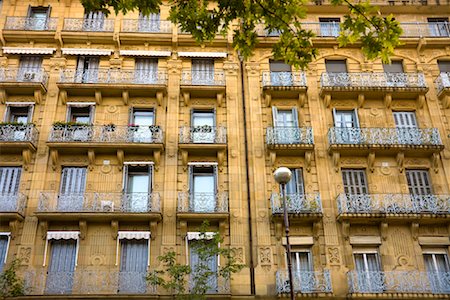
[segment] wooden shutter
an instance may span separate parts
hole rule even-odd
[[[325,61],[326,71],[328,73],[347,73],[346,61],[344,60],[327,60]]]
[[[292,107],[292,117],[293,115],[294,126],[298,128],[299,126],[298,114],[298,110],[295,106],[293,109]]]
[[[0,167],[0,194],[17,194],[19,188],[21,172],[21,167]]]
[[[391,61],[391,64],[383,64],[383,68],[385,73],[402,73],[404,72],[403,67],[403,63],[400,59],[399,61]]]
[[[276,127],[278,126],[277,121],[278,123],[278,111],[277,107],[273,106],[272,105],[272,110],[273,122],[273,126]]]
[[[85,192],[86,178],[86,171],[87,171],[85,167],[64,167],[62,171],[60,189],[60,195],[66,195],[74,193],[75,194],[81,194]]]
[[[395,124],[397,128],[417,128],[417,123],[416,116],[414,112],[393,112],[394,120]]]
[[[368,194],[367,182],[365,172],[365,170],[361,169],[343,169],[342,172],[344,191],[345,194],[354,195]]]
[[[432,194],[432,190],[431,183],[429,177],[428,171],[426,170],[406,170],[406,175],[408,184],[409,192],[414,195],[427,195]]]
[[[301,168],[299,168],[294,170],[296,179],[296,187],[297,193],[302,195],[305,194],[304,187],[304,185],[303,172]]]

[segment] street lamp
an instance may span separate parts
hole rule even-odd
[[[292,172],[288,168],[284,167],[280,167],[276,169],[273,175],[276,182],[281,185],[281,190],[283,198],[284,223],[285,227],[286,246],[287,260],[289,277],[290,295],[290,299],[293,300],[295,299],[295,295],[294,290],[292,269],[291,256],[291,251],[289,239],[289,222],[287,209],[286,188],[286,184],[290,181],[292,176]]]

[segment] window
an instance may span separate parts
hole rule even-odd
[[[217,293],[219,288],[218,283],[218,265],[219,261],[217,256],[210,256],[206,257],[206,254],[199,251],[208,243],[213,242],[208,238],[212,237],[212,233],[206,233],[207,235],[205,239],[201,239],[198,233],[188,233],[189,262],[192,270],[191,276],[191,280],[194,281],[198,277],[202,277],[201,274],[210,273],[208,277],[207,282],[208,289],[207,294],[212,294]],[[197,234],[196,236],[192,237],[192,234]]]
[[[406,170],[406,175],[410,194],[415,195],[428,195],[432,194],[432,190],[431,183],[429,178],[429,174],[427,170],[413,170],[409,169],[411,170]]]
[[[84,17],[83,24],[83,30],[86,31],[103,31],[104,29],[105,15],[101,12],[98,11],[94,12],[86,12]]]
[[[353,255],[354,257],[355,267],[357,274],[357,283],[359,291],[364,292],[381,292],[383,289],[383,285],[384,281],[383,276],[381,272],[381,265],[379,256],[377,250],[371,251],[354,251]]]
[[[298,112],[297,108],[287,109],[280,109],[280,110],[276,107],[272,107],[273,120],[275,137],[277,143],[282,144],[296,144],[300,143],[300,136],[298,133],[299,128],[298,119]]]
[[[149,58],[142,58],[138,59],[137,57],[135,65],[135,83],[147,83],[149,84],[158,82],[157,72],[158,70],[158,63],[157,59]]]
[[[160,32],[160,14],[158,13],[155,14],[143,15],[141,11],[139,14],[138,25],[138,31],[141,32]]]
[[[149,202],[149,195],[152,191],[152,179],[153,169],[152,165],[148,164],[144,165],[139,165],[130,163],[125,165],[124,170],[124,190],[126,194],[123,199],[125,203],[121,203],[124,209],[129,212],[148,212],[150,203]]]
[[[18,103],[11,104],[7,103],[4,121],[9,123],[13,123],[13,126],[0,126],[0,139],[7,141],[28,141],[32,136],[32,126],[28,126],[27,124],[31,123],[33,110],[33,105]]]
[[[49,7],[33,7],[29,6],[28,13],[28,15],[25,26],[25,29],[30,30],[47,30],[48,28],[48,23],[51,9],[49,5]]]
[[[40,76],[41,74],[42,57],[38,56],[22,56],[20,59],[18,76],[17,81],[22,82],[37,82],[41,80]]]
[[[306,249],[302,250],[295,250],[295,249],[291,251],[291,261],[294,273],[295,272],[312,272],[313,270],[313,265],[312,256],[310,251]]]
[[[5,118],[5,122],[24,124],[27,124],[31,122],[32,116],[33,106],[31,105],[23,106],[19,106],[7,105],[6,113]]]
[[[149,259],[149,245],[150,241],[149,236],[149,232],[135,232],[131,231],[129,232],[119,232],[120,248],[120,270],[119,289],[119,293],[145,293],[147,285],[145,278],[147,274],[147,270]]]
[[[328,73],[347,73],[346,60],[327,60],[325,61],[326,71]]]
[[[78,239],[68,239],[64,238],[62,239],[52,239],[50,243],[50,256],[47,274],[45,292],[47,294],[70,294],[72,291],[73,281],[76,264],[78,248]]]
[[[18,207],[18,195],[20,184],[21,171],[22,171],[21,167],[0,167],[0,211],[8,212],[7,211],[13,212],[17,211]]]
[[[199,164],[189,166],[190,182],[190,195],[189,210],[195,212],[215,212],[217,209],[216,192],[217,194],[217,165],[205,164],[206,165]]]
[[[361,140],[357,110],[349,110],[351,111],[343,110],[339,110],[333,109],[333,113],[335,130],[335,138],[337,144],[360,144]]]
[[[214,83],[214,60],[210,59],[192,59],[192,72],[191,76],[192,76],[191,80],[193,85],[213,85]]]
[[[442,17],[444,18],[428,18],[428,25],[430,32],[430,36],[439,37],[446,37],[450,36],[450,25],[449,21],[447,17]]]
[[[291,72],[291,66],[281,61],[270,60],[269,65],[270,63],[270,69],[271,85],[274,86],[292,86],[293,84],[293,78]]]
[[[450,293],[450,285],[448,279],[448,275],[445,275],[450,273],[450,264],[448,256],[445,249],[437,249],[437,251],[427,251],[423,254],[424,260],[430,283],[432,290],[436,293]]]
[[[72,122],[80,124],[84,124],[88,125],[92,124],[93,120],[93,114],[94,106],[92,105],[86,105],[82,103],[75,105],[76,104],[71,105],[68,105],[68,116],[67,120],[68,122]]]
[[[80,56],[79,58],[78,56],[77,68],[75,78],[75,82],[80,83],[95,83],[99,80],[98,79],[99,57],[93,56]]]
[[[0,232],[0,274],[2,271],[5,263],[6,263],[9,246],[10,238],[10,233]]]
[[[151,129],[150,126],[154,125],[155,119],[154,109],[133,108],[130,120],[131,125],[128,130],[129,134],[129,140],[133,142],[147,143],[151,143],[153,141],[154,133]]]
[[[213,143],[216,141],[215,114],[215,110],[193,110],[191,115],[192,139],[192,143]]]
[[[358,195],[364,195],[368,193],[367,181],[365,171],[364,169],[342,169],[342,174],[344,189],[344,193],[351,196]]]
[[[398,61],[391,61],[391,64],[383,64],[383,68],[385,73],[402,73],[404,72],[403,67],[403,62],[400,60],[396,60]]]
[[[393,112],[394,121],[397,129],[398,141],[399,144],[421,144],[421,133],[418,129],[418,127],[415,112],[406,112]]]
[[[86,184],[86,177],[87,171],[86,167],[63,167],[61,175],[60,190],[58,200],[58,204],[57,211],[70,211],[74,212],[78,211],[82,211],[83,207],[87,203],[84,203],[84,196]]]
[[[301,168],[297,168],[299,169],[291,169],[292,175],[291,179],[286,185],[286,194],[289,195],[289,194],[304,195],[304,188],[303,173]]]
[[[320,35],[326,37],[338,37],[340,33],[340,18],[319,18],[320,26]]]
[[[439,60],[438,62],[438,66],[441,73],[450,73],[450,61],[443,61]]]

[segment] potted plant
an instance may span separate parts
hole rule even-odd
[[[114,132],[116,128],[116,125],[112,123],[108,123],[110,124],[104,125],[104,130],[107,132]]]

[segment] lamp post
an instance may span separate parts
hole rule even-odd
[[[276,182],[281,185],[281,190],[283,198],[284,225],[285,225],[286,248],[288,269],[289,278],[290,294],[290,299],[293,300],[295,299],[293,280],[292,266],[291,259],[291,251],[289,239],[289,222],[287,209],[286,188],[286,184],[291,180],[292,172],[288,168],[284,167],[279,167],[281,168],[276,169],[273,175]]]

